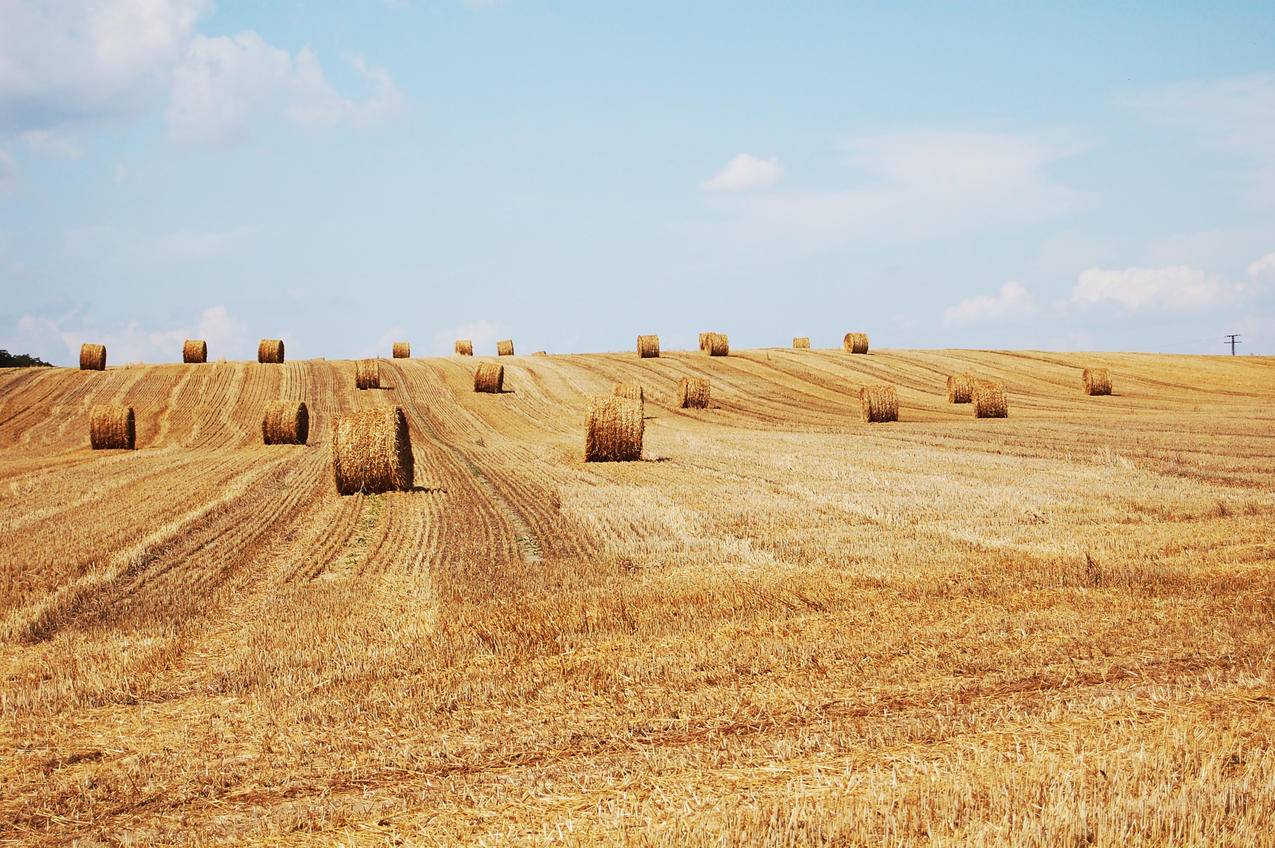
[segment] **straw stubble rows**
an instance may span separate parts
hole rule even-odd
[[[1267,359],[1013,353],[771,351],[508,359],[504,394],[474,393],[471,361],[452,359],[382,360],[380,391],[358,392],[352,362],[220,363],[83,371],[22,370],[0,374],[0,837],[18,842],[126,839],[142,842],[469,840],[580,844],[712,844],[720,836],[779,845],[939,840],[1037,845],[1128,840],[1260,844],[1275,803],[1271,672],[1275,437],[1269,425],[1275,366]],[[339,497],[332,487],[331,428],[343,412],[401,406],[412,437],[414,491]],[[585,464],[580,447],[588,397],[612,394],[616,382],[641,385],[645,399],[644,462]],[[945,398],[949,373],[1004,380],[1014,417],[978,420]],[[139,451],[90,451],[86,416],[98,403],[134,406]],[[261,409],[277,400],[307,403],[310,445],[261,446]],[[897,387],[898,424],[862,424],[858,388],[886,382]],[[1110,368],[1116,395],[1087,397],[1076,378],[1080,364]],[[709,409],[678,408],[681,377],[711,381]]]

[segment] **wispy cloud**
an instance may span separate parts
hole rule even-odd
[[[441,355],[452,354],[454,342],[459,339],[469,339],[473,341],[475,355],[494,354],[496,341],[504,336],[504,328],[501,323],[485,320],[477,320],[439,331],[434,334],[433,343],[434,353]]]
[[[1243,287],[1225,282],[1221,277],[1185,265],[1160,268],[1131,267],[1122,269],[1091,268],[1081,273],[1072,292],[1072,302],[1082,306],[1110,302],[1116,303],[1131,311],[1177,311],[1216,307],[1234,302],[1243,292]]]
[[[784,170],[777,158],[763,159],[741,152],[733,158],[723,169],[710,179],[701,184],[701,188],[707,191],[720,191],[733,192],[768,187],[778,183],[784,175]]]
[[[1010,281],[1003,284],[995,295],[981,295],[966,299],[945,310],[943,322],[948,325],[959,325],[1031,314],[1035,309],[1034,301],[1027,289],[1016,281]]]
[[[178,231],[161,236],[156,242],[155,255],[160,259],[172,261],[200,261],[212,259],[224,255],[242,234],[238,231]]]

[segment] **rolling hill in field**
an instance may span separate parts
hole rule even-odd
[[[1275,358],[969,351],[808,351],[771,349],[715,357],[686,353],[503,357],[505,393],[475,394],[470,357],[382,360],[380,390],[356,391],[353,361],[311,361],[6,370],[0,378],[0,839],[21,843],[168,843],[639,844],[1019,844],[1270,844],[1275,803]],[[413,491],[339,497],[332,482],[330,435],[341,413],[398,404],[408,418],[416,471]],[[623,380],[646,389],[644,462],[584,463],[585,405]],[[1010,417],[981,420],[945,399],[946,375],[966,370],[1005,381]],[[134,406],[138,450],[90,451],[88,410],[105,402]],[[311,413],[308,446],[262,445],[262,408],[278,399],[305,400]],[[898,387],[899,422],[867,425],[859,417],[858,387],[883,382]],[[673,394],[683,375],[710,380],[710,409],[676,409]],[[1109,367],[1115,394],[1091,398],[1080,391],[1081,367]]]

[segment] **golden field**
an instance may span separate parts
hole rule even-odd
[[[354,362],[320,361],[7,370],[0,377],[0,841],[8,844],[533,845],[1275,845],[1275,358],[966,351],[772,351],[504,357],[505,393],[475,394],[471,358],[382,360],[380,390],[356,391]],[[408,415],[416,470],[414,491],[340,498],[333,487],[329,441],[337,414],[395,403]],[[589,396],[609,393],[617,380],[645,388],[645,462],[584,464],[582,427]],[[963,369],[1006,382],[1010,418],[984,421],[945,401],[945,376]],[[96,403],[135,407],[138,451],[90,451],[88,411]],[[304,400],[311,410],[309,446],[262,446],[261,411],[279,399]],[[882,381],[898,386],[899,422],[862,423],[857,389]],[[673,408],[679,378],[710,380],[710,409]],[[1083,366],[1109,367],[1116,395],[1088,398],[1079,388]]]

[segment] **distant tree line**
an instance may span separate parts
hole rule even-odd
[[[44,361],[37,357],[32,356],[28,354],[11,354],[6,350],[0,349],[0,367],[30,367],[34,366],[51,367],[51,363]]]

